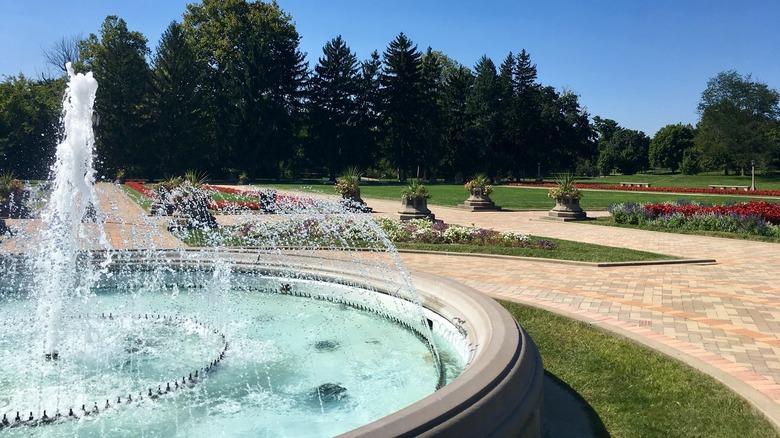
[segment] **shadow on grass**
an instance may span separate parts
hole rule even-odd
[[[601,438],[610,436],[599,416],[589,404],[571,387],[552,373],[545,371],[544,387],[543,391],[544,403],[542,415],[542,424],[543,438],[568,438],[573,437],[592,438]]]

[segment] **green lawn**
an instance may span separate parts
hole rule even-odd
[[[662,193],[646,193],[627,191],[585,190],[580,204],[586,210],[605,210],[611,204],[627,202],[659,202],[683,200],[711,203],[745,202],[751,199],[767,199],[747,196],[709,195]],[[524,210],[531,209],[548,210],[554,206],[554,201],[548,197],[546,188],[538,188],[503,186],[498,186],[490,197],[503,208],[510,210]],[[442,184],[428,185],[432,197],[428,203],[432,205],[455,206],[463,202],[469,196],[462,185]],[[361,189],[361,195],[364,199],[371,198],[393,200],[400,200],[400,193],[404,185],[400,184],[362,184]],[[314,191],[329,194],[334,193],[333,188],[327,185],[275,184],[269,185],[281,190],[291,190]],[[780,198],[769,198],[776,200]]]
[[[554,242],[556,247],[552,250],[544,249],[522,248],[490,246],[439,244],[404,243],[394,243],[397,248],[404,249],[485,254],[540,258],[598,263],[670,260],[676,258],[666,255],[628,249],[605,246],[537,236],[531,236],[532,239],[542,239]]]
[[[502,305],[510,311],[537,344],[546,369],[571,387],[591,405],[612,437],[720,437],[729,438],[778,437],[778,432],[744,400],[711,377],[669,357],[589,325],[541,310],[501,300]]]
[[[730,175],[726,176],[721,172],[710,172],[697,175],[687,175],[666,173],[662,174],[641,174],[625,176],[613,176],[584,179],[578,181],[583,183],[604,184],[618,184],[621,182],[646,182],[651,183],[653,187],[681,187],[706,188],[710,185],[733,185],[750,186],[751,182],[751,176]],[[756,182],[756,188],[763,190],[780,190],[780,174],[763,175],[757,173],[755,178]],[[548,180],[554,182],[553,177]]]

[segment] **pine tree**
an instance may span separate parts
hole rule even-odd
[[[120,169],[128,169],[130,174],[151,176],[151,164],[153,147],[149,122],[149,97],[151,81],[150,69],[146,61],[149,51],[146,38],[139,32],[128,30],[125,21],[115,16],[108,16],[101,27],[100,36],[92,34],[80,44],[81,68],[91,70],[99,84],[94,107],[99,117],[99,123],[96,128],[97,169],[110,175]]]
[[[339,35],[323,47],[323,54],[314,69],[314,73],[309,82],[309,96],[310,104],[309,123],[314,155],[314,159],[326,164],[329,176],[334,179],[336,174],[348,166],[363,164],[355,162],[360,150],[358,142],[358,95],[360,91],[360,78],[357,58]]]
[[[405,180],[406,173],[410,168],[415,154],[414,150],[420,146],[420,136],[421,104],[423,99],[422,84],[422,66],[421,55],[416,46],[401,32],[389,45],[383,56],[383,71],[380,77],[382,87],[382,110],[384,122],[385,140],[389,160],[398,168],[398,180]]]
[[[508,159],[499,147],[500,142],[503,138],[501,100],[499,77],[492,59],[482,56],[475,66],[475,77],[472,91],[468,98],[468,108],[469,118],[474,121],[471,130],[477,156],[484,157],[483,166],[483,171],[492,176],[496,174],[498,170],[503,169],[503,165]]]
[[[203,168],[209,163],[214,163],[209,158],[209,150],[210,140],[202,93],[203,77],[195,61],[195,53],[184,33],[184,28],[180,23],[172,22],[163,34],[155,55],[153,73],[155,97],[154,102],[154,114],[156,153],[156,175],[183,175],[189,168],[212,172],[216,170]]]
[[[443,117],[443,149],[442,165],[448,175],[454,179],[460,179],[467,178],[478,171],[483,170],[487,157],[484,150],[476,139],[474,125],[474,113],[469,110],[470,98],[473,94],[472,89],[474,82],[474,76],[468,68],[461,66],[448,74],[445,80],[442,99]]]

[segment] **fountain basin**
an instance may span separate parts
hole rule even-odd
[[[379,400],[371,403],[390,410],[381,415],[374,411],[364,417],[346,413],[339,406],[342,387],[351,398],[355,384],[336,380],[310,380],[287,392],[312,395],[312,389],[320,389],[318,395],[300,403],[314,413],[315,423],[328,423],[327,416],[334,415],[337,423],[352,424],[349,431],[317,426],[310,431],[295,430],[295,435],[328,436],[343,432],[342,436],[420,436],[457,433],[475,436],[489,434],[539,436],[542,368],[537,349],[512,318],[497,303],[458,283],[426,274],[413,274],[412,278],[419,294],[426,321],[438,339],[446,341],[445,356],[450,356],[450,368],[466,367],[459,376],[446,376],[447,385],[436,391],[438,376],[423,358],[413,376],[428,375],[426,380],[412,382],[411,387],[426,388],[405,401],[396,402],[400,397],[391,383],[386,393],[394,403]],[[296,253],[270,259],[252,251],[228,251],[214,252],[176,251],[166,253],[167,270],[193,270],[206,273],[217,270],[220,261],[229,260],[231,287],[254,285],[289,300],[305,297],[338,313],[360,308],[371,317],[394,321],[407,327],[405,343],[414,346],[406,357],[424,358],[428,352],[415,332],[413,315],[404,299],[392,295],[383,279],[338,268],[338,263],[323,267],[321,253],[314,258]],[[116,429],[122,429],[122,421],[138,421],[138,411],[167,425],[164,435],[193,436],[184,418],[168,417],[157,408],[137,410],[117,415],[120,426],[108,421]],[[224,327],[224,321],[209,319],[209,312],[219,311],[221,304],[229,316],[252,320],[256,315],[226,301],[216,293],[206,308],[197,312],[196,318],[216,327]],[[192,314],[182,300],[187,293],[181,286],[177,298],[170,300],[171,290],[166,292],[167,300],[158,300],[150,307],[172,317]],[[230,436],[257,430],[255,425],[242,425],[228,432],[221,421],[212,421],[198,427],[198,433]],[[341,341],[332,341],[328,334],[314,337],[301,343],[325,358]],[[143,272],[148,267],[145,253],[130,253],[119,265],[119,271]],[[131,299],[118,306],[104,298],[97,300],[104,308],[121,307],[122,312],[139,317],[144,308],[132,300],[139,294],[126,293]],[[212,385],[222,379],[219,370],[208,376],[209,381],[191,391],[200,399],[207,393],[219,393]],[[208,416],[220,411],[229,419],[236,414],[228,409],[231,404],[211,401],[201,415]],[[101,435],[106,429],[76,426],[72,433],[77,436]],[[163,402],[178,408],[189,403],[190,396],[175,396]],[[204,357],[219,353],[221,346],[219,336],[211,340]],[[271,417],[285,428],[310,420],[291,420]],[[380,372],[374,364],[361,364],[368,374]],[[225,367],[230,368],[231,355],[238,354],[231,343]],[[309,281],[316,277],[317,282],[336,287],[310,287]],[[344,421],[355,418],[369,419],[363,425]],[[346,343],[363,344],[366,339],[353,337]],[[48,425],[35,428],[45,437]],[[223,330],[229,341],[234,332],[228,328]],[[331,322],[345,317],[332,315],[325,319]],[[313,331],[318,332],[327,324],[314,325]],[[165,274],[151,282],[166,282]],[[212,283],[207,286],[219,289],[220,283]],[[189,290],[198,290],[198,286],[190,283]],[[200,279],[210,282],[208,273]],[[198,408],[187,406],[188,413]],[[283,342],[295,342],[291,337]]]

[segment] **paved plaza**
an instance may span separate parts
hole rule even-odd
[[[688,363],[716,377],[747,398],[780,426],[780,275],[780,246],[772,243],[684,235],[543,220],[547,212],[531,211],[469,212],[455,208],[430,206],[437,218],[449,223],[487,228],[662,253],[685,259],[715,259],[716,263],[645,265],[610,267],[531,260],[455,255],[404,253],[403,259],[408,268],[454,278],[488,295],[539,307],[582,320],[626,336]],[[400,203],[367,199],[376,214],[393,216]]]
[[[458,280],[488,295],[539,307],[587,322],[628,337],[686,362],[719,379],[751,401],[776,424],[780,426],[780,286],[778,282],[780,266],[780,244],[683,235],[542,220],[546,212],[532,211],[470,212],[432,205],[436,217],[448,223],[467,225],[668,254],[684,259],[716,259],[715,263],[637,265],[603,267],[587,264],[500,257],[419,253],[402,253],[407,269],[427,272]],[[181,247],[181,243],[165,230],[165,222],[148,216],[115,185],[100,184],[101,201],[99,208],[106,220],[106,237],[113,247],[140,247],[150,244],[160,248]],[[35,229],[36,221],[8,221],[18,230],[17,237],[0,242],[2,252],[23,250],[32,243],[26,230]],[[375,214],[396,217],[401,202],[367,199]]]

